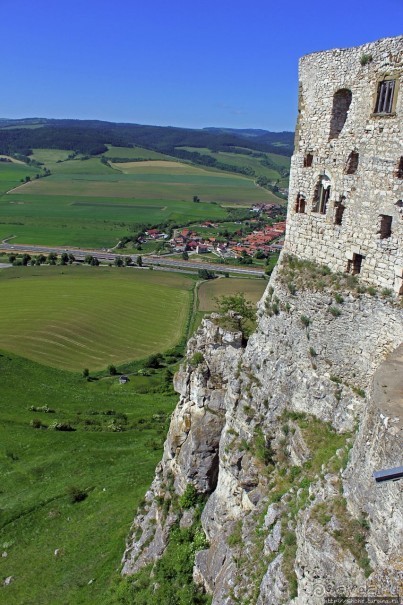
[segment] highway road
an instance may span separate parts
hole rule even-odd
[[[144,266],[176,267],[179,269],[195,269],[193,270],[206,269],[212,271],[221,271],[244,275],[260,277],[264,275],[263,269],[254,267],[244,267],[204,262],[193,262],[190,257],[189,261],[183,260],[172,259],[168,257],[148,255],[150,256],[141,255]],[[15,253],[44,254],[55,253],[59,255],[64,252],[74,255],[76,259],[81,260],[90,255],[97,257],[100,262],[114,262],[115,258],[119,256],[123,258],[129,255],[121,253],[114,253],[106,251],[69,248],[51,247],[33,245],[17,244],[12,244],[4,242],[0,244],[0,249],[6,253]],[[130,255],[136,264],[138,255]]]

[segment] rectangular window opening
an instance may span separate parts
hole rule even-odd
[[[357,170],[359,161],[359,154],[356,152],[351,152],[349,156],[346,164],[345,173],[348,174],[355,174]]]
[[[379,220],[380,218],[379,228],[378,232],[380,236],[380,239],[385,239],[390,237],[392,233],[392,216],[386,215],[380,215]]]
[[[313,162],[313,155],[308,153],[304,158],[304,165],[303,163],[304,168],[311,167]]]
[[[353,259],[348,261],[347,270],[348,273],[352,273],[354,275],[359,274],[361,271],[362,262],[364,258],[364,256],[359,254],[353,254]]]
[[[345,210],[345,205],[344,207],[343,201],[336,201],[335,204],[335,211],[334,224],[336,225],[340,225],[342,224],[343,214]]]
[[[305,213],[306,204],[306,200],[304,196],[299,194],[297,196],[295,208],[295,212],[298,213]]]
[[[395,89],[395,80],[391,79],[392,80],[386,80],[379,82],[378,87],[377,98],[374,113],[379,114],[388,114],[392,113],[394,93]]]

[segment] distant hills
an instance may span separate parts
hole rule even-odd
[[[34,148],[65,149],[88,155],[100,155],[106,152],[108,144],[118,147],[141,147],[181,158],[184,154],[178,148],[188,147],[195,148],[206,148],[213,152],[230,152],[243,154],[248,152],[273,153],[288,157],[292,155],[294,134],[290,132],[272,132],[260,129],[240,129],[209,127],[201,129],[194,129],[108,122],[97,120],[82,120],[35,118],[14,119],[0,118],[0,154],[29,156]]]

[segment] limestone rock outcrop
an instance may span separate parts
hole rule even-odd
[[[229,605],[243,598],[262,605],[294,602],[299,605],[323,603],[323,595],[358,594],[362,591],[385,591],[381,579],[387,573],[390,592],[399,590],[401,567],[399,551],[403,538],[402,483],[377,486],[372,477],[372,471],[401,464],[402,425],[372,398],[374,373],[403,340],[403,315],[397,301],[386,303],[381,296],[343,292],[340,316],[329,314],[333,292],[302,290],[291,295],[281,276],[284,258],[273,276],[258,309],[258,328],[244,347],[242,333],[220,326],[220,316],[208,317],[188,344],[187,359],[174,381],[181,398],[172,418],[163,458],[145,500],[145,506],[135,520],[124,559],[123,573],[132,573],[163,553],[171,525],[179,514],[163,508],[164,499],[183,494],[189,483],[208,498],[201,519],[210,547],[196,554],[194,580],[213,596],[213,605]],[[352,533],[357,545],[350,544],[348,535]],[[273,301],[279,312],[271,313]],[[303,322],[300,317],[309,317],[309,324]]]

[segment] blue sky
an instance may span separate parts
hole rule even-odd
[[[1,78],[0,117],[48,117],[89,118],[136,123],[193,127],[218,126],[262,128],[270,130],[294,130],[296,116],[298,58],[306,53],[338,47],[347,47],[403,33],[403,0],[319,0],[248,0],[206,0],[195,2],[179,0],[34,0],[0,0]]]

